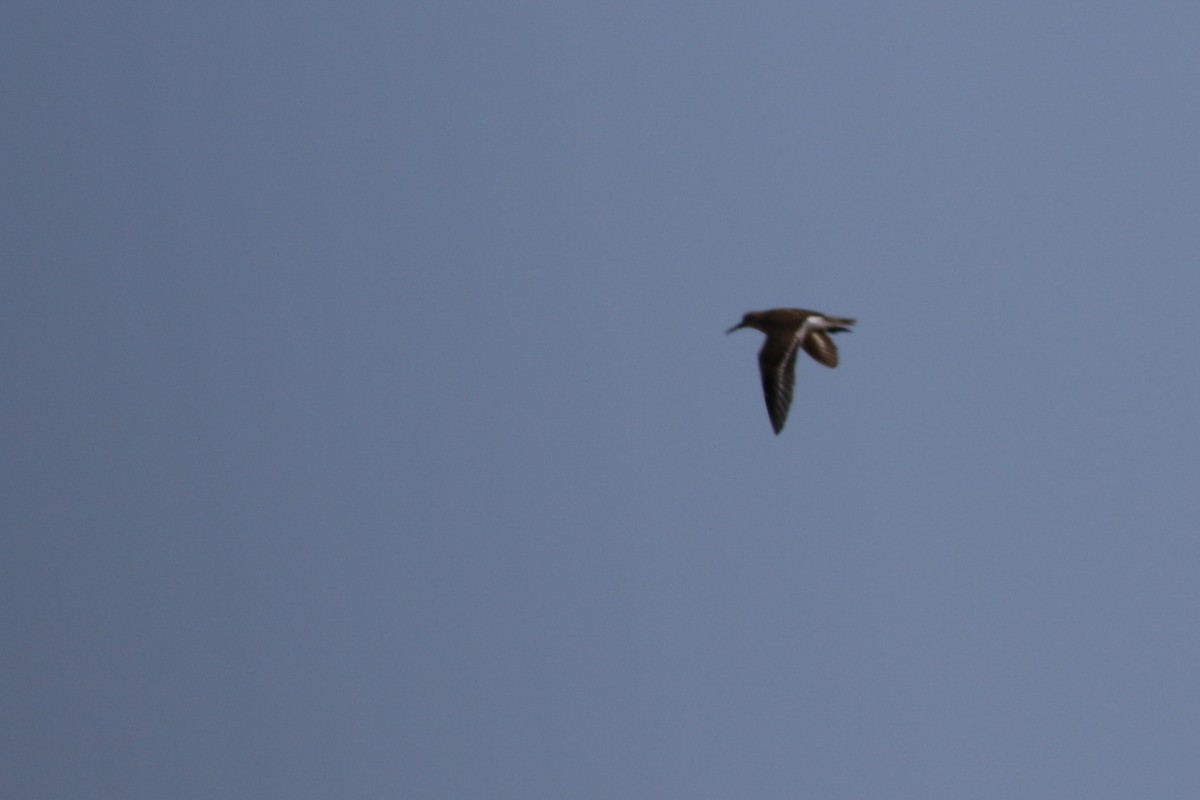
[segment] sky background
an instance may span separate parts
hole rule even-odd
[[[0,28],[3,391],[0,395],[0,795],[16,798],[512,798],[846,798],[1194,798],[1200,795],[1200,381],[1195,350],[1200,339],[1200,7],[1161,2],[651,2],[12,3]],[[759,388],[756,331],[722,335],[745,311],[792,305],[860,319],[833,371],[802,359],[788,429],[773,436]]]

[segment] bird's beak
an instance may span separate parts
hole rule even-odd
[[[742,323],[738,323],[738,324],[728,329],[725,333],[729,334],[746,326]]]

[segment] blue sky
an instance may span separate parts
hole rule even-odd
[[[0,63],[9,121],[3,128],[3,437],[0,794],[30,798],[729,798],[1194,798],[1200,790],[1198,401],[1200,141],[1200,11],[1167,3],[556,3],[149,4],[23,4],[7,14]],[[757,382],[758,333],[722,334],[748,310],[795,305],[858,318],[835,371],[802,361],[788,429],[773,436]]]

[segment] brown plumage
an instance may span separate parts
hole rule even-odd
[[[801,348],[816,361],[832,369],[838,365],[838,350],[829,334],[848,331],[857,320],[848,318],[832,317],[813,311],[801,309],[773,309],[745,314],[741,322],[729,329],[727,333],[743,328],[752,328],[763,332],[767,337],[758,355],[764,395],[771,423],[776,434],[782,431],[792,402],[797,354]]]

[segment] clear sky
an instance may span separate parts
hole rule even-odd
[[[3,286],[0,613],[0,796],[16,798],[780,799],[1193,798],[1200,796],[1200,320],[1200,6],[1153,2],[653,2],[13,3],[0,30]],[[833,371],[803,359],[788,429],[773,436],[757,379],[758,332],[722,333],[746,311],[792,305],[860,319]]]

